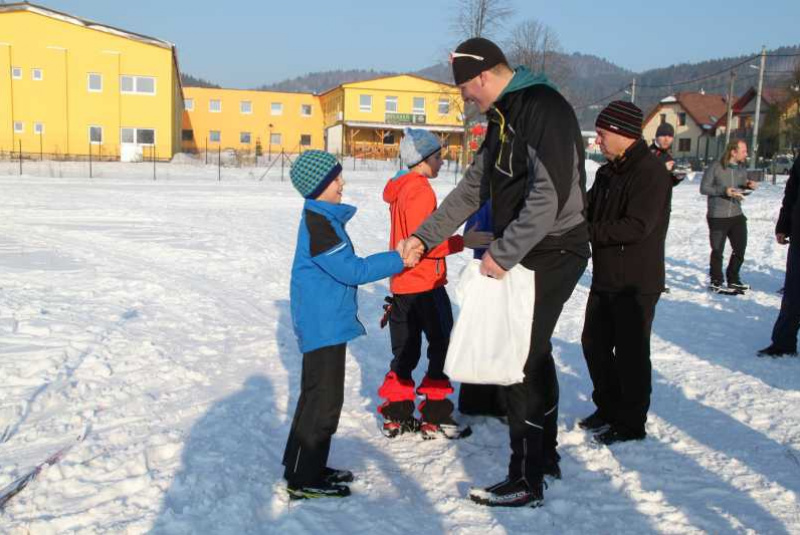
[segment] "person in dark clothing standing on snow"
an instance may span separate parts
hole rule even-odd
[[[651,152],[664,164],[670,175],[673,185],[677,186],[684,180],[684,176],[678,176],[673,172],[675,164],[674,160],[670,152],[670,149],[674,139],[674,129],[670,123],[661,123],[656,130],[656,136],[653,142],[649,147]]]
[[[772,344],[758,352],[758,356],[762,357],[767,356],[774,357],[793,356],[797,355],[797,335],[800,328],[800,201],[798,197],[800,193],[800,155],[795,161],[785,188],[784,196],[775,232],[776,240],[781,245],[789,245],[782,301],[780,311],[772,332]]]
[[[712,164],[704,173],[700,188],[701,194],[708,196],[707,222],[709,227],[711,248],[710,263],[710,290],[717,293],[734,294],[749,290],[749,286],[741,281],[740,270],[743,263],[747,244],[747,220],[740,205],[744,197],[757,187],[756,183],[747,179],[747,171],[742,167],[747,157],[747,144],[742,140],[734,140],[729,143],[720,160]],[[722,265],[726,240],[731,241],[732,253],[726,271],[727,289],[724,284]]]
[[[535,297],[530,350],[524,369],[525,381],[505,387],[511,447],[507,477],[495,486],[470,490],[470,498],[477,503],[493,506],[540,506],[543,501],[543,475],[559,476],[557,442],[558,384],[550,339],[565,302],[569,299],[590,257],[585,210],[585,154],[580,128],[572,107],[544,76],[535,76],[523,67],[512,70],[501,50],[489,40],[474,37],[460,44],[451,56],[454,78],[464,100],[473,102],[488,117],[489,127],[483,143],[459,184],[405,244],[404,256],[433,248],[446,239],[486,201],[491,203],[492,230],[496,238],[482,257],[480,271],[483,275],[501,279],[516,264],[535,271]]]
[[[650,335],[657,302],[664,288],[665,272],[664,249],[672,187],[667,169],[648,149],[641,137],[642,111],[632,103],[616,100],[603,110],[596,121],[597,141],[608,162],[597,171],[595,181],[588,195],[588,217],[593,256],[593,272],[582,337],[582,346],[594,388],[592,398],[597,408],[595,412],[577,423],[581,428],[596,432],[593,439],[607,446],[617,442],[644,439],[651,389]]]

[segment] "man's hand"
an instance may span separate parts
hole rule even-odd
[[[744,198],[744,195],[735,188],[733,187],[728,187],[725,191],[726,196],[730,198],[736,199],[740,199],[740,200]]]
[[[493,232],[485,232],[472,230],[464,233],[463,237],[464,247],[472,249],[481,249],[485,248],[490,244],[494,237]]]
[[[674,169],[675,163],[673,159],[672,161],[665,162],[666,167],[668,171],[672,171]]]
[[[788,236],[786,234],[782,233],[776,233],[776,240],[778,244],[785,245],[789,244]]]
[[[758,183],[754,181],[750,180],[748,180],[745,187],[751,190],[756,190],[758,186]]]
[[[489,252],[487,251],[482,257],[480,268],[479,270],[481,275],[487,276],[491,278],[501,279],[506,275],[506,271],[496,263]]]
[[[398,244],[396,250],[401,256],[406,267],[411,268],[417,265],[425,251],[424,244],[416,236],[411,236],[405,240],[401,240]]]

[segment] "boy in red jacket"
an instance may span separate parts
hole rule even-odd
[[[440,433],[452,438],[461,432],[452,417],[454,405],[447,397],[454,390],[443,368],[453,322],[451,305],[444,287],[447,281],[446,256],[463,250],[465,246],[472,248],[488,245],[493,235],[487,232],[471,232],[463,237],[456,235],[426,253],[415,267],[406,269],[391,278],[392,303],[389,315],[390,337],[394,358],[378,394],[385,401],[378,409],[384,419],[384,434],[391,439],[404,432],[420,430],[424,438],[433,438]],[[395,247],[399,241],[408,238],[437,206],[436,196],[428,181],[437,176],[442,164],[441,146],[436,135],[426,130],[406,128],[400,144],[401,157],[410,170],[400,172],[387,183],[382,197],[390,204],[391,222],[390,246]],[[421,423],[414,418],[415,385],[412,374],[421,356],[422,332],[428,341],[428,370],[416,393],[426,398],[419,405]]]

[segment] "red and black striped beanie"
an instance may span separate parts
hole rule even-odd
[[[605,108],[600,113],[596,121],[595,126],[631,139],[639,139],[642,135],[642,130],[643,114],[641,109],[631,102],[618,100],[612,102]]]

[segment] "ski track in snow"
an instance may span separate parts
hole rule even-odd
[[[14,167],[0,163],[0,477],[0,489],[88,430],[86,438],[12,500],[0,517],[2,533],[434,533],[800,533],[800,359],[758,360],[754,351],[766,345],[779,307],[786,251],[772,238],[783,187],[766,184],[745,202],[751,235],[743,275],[755,288],[746,296],[716,296],[705,291],[709,247],[704,198],[698,194],[699,175],[675,189],[667,253],[668,292],[658,304],[652,342],[653,397],[646,441],[607,448],[595,445],[575,422],[594,409],[579,340],[591,272],[587,272],[563,313],[553,341],[561,388],[559,431],[564,480],[549,483],[543,509],[488,509],[465,500],[470,485],[485,486],[503,478],[508,458],[507,428],[494,419],[472,418],[473,435],[461,441],[382,438],[375,394],[390,361],[388,332],[377,327],[387,280],[360,288],[360,314],[369,334],[348,344],[346,400],[330,463],[356,472],[351,499],[290,502],[285,495],[280,462],[298,392],[301,361],[289,316],[289,277],[302,199],[274,173],[261,183],[253,171],[226,169],[224,182],[216,182],[216,168],[163,164],[154,183],[149,164],[97,164],[95,179],[86,178],[79,163],[32,164],[38,176],[14,176]],[[380,197],[390,166],[354,166],[345,162],[345,201],[360,207],[348,229],[361,255],[384,250],[388,241],[388,212]],[[449,259],[450,285],[456,283],[466,254]],[[434,182],[440,200],[452,187],[452,173]]]

